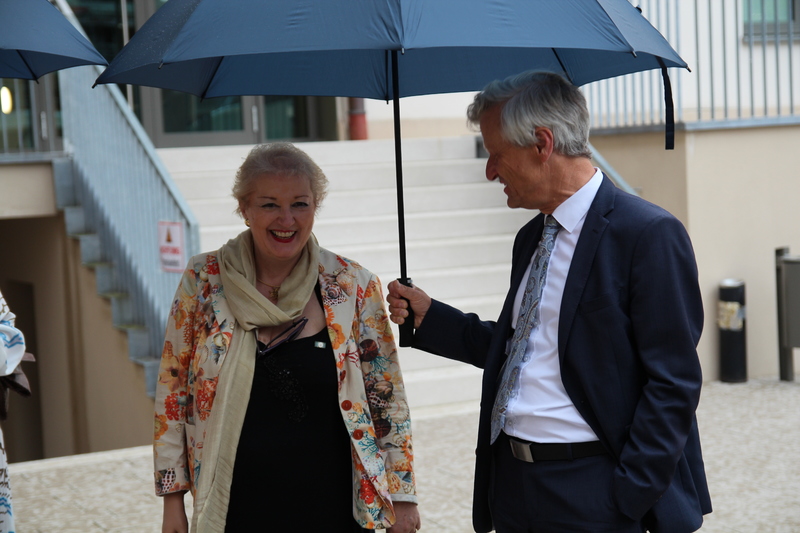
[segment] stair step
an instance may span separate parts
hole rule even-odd
[[[502,207],[506,206],[506,197],[501,188],[484,180],[482,183],[470,183],[404,187],[403,196],[406,214],[424,212]],[[361,210],[365,211],[364,216],[368,217],[373,213],[393,214],[397,213],[396,191],[393,187],[389,189],[362,189],[349,191],[339,190],[332,191],[325,200],[319,214],[319,219],[328,219],[343,215],[352,216],[354,212]]]
[[[488,182],[469,184],[404,187],[404,205],[406,214],[440,211],[489,208],[502,207],[506,205],[506,197],[500,187]],[[364,189],[349,191],[334,190],[330,192],[318,214],[318,220],[331,220],[337,217],[352,217],[357,216],[367,220],[376,215],[393,215],[397,213],[397,199],[395,189]],[[227,225],[234,225],[242,222],[241,217],[234,212],[236,205],[230,197],[189,200],[189,204],[202,226]]]
[[[432,184],[451,184],[486,183],[485,172],[486,160],[473,158],[466,159],[414,162],[403,162],[403,180],[404,186],[420,186]],[[355,165],[351,164],[331,166],[323,169],[331,184],[331,188],[338,190],[356,190],[364,188],[375,188],[379,187],[394,188],[396,183],[396,165],[392,162],[383,164]]]
[[[330,165],[347,164],[357,161],[362,164],[385,163],[395,163],[395,148],[393,138],[361,141],[333,141],[296,143],[324,170]],[[207,170],[212,169],[237,169],[245,159],[253,145],[237,145],[233,146],[217,146],[203,147],[202,151],[195,148],[164,148],[156,150],[171,173],[176,169],[202,168]],[[415,161],[432,161],[475,158],[477,151],[477,135],[461,136],[430,139],[420,138],[404,139],[401,144],[403,164]]]
[[[449,211],[445,214],[439,213],[413,213],[406,216],[406,227],[407,243],[430,235],[439,238],[513,234],[534,216],[532,212],[525,210],[511,210],[504,207],[479,210]],[[381,243],[397,241],[397,220],[394,214],[376,216],[367,220],[355,217],[341,218],[333,220],[317,220],[314,231],[322,246],[337,252],[339,246],[374,242]],[[246,228],[240,220],[237,224],[214,226],[201,226],[200,230],[202,251],[215,250]]]
[[[522,225],[532,218],[531,212],[524,210],[509,211],[505,206],[496,208],[442,211],[419,213],[407,213],[405,219],[406,241],[410,242],[432,238],[438,239],[477,236],[515,234]],[[393,214],[373,216],[367,220],[352,217],[323,220],[317,221],[314,231],[322,244],[334,250],[336,246],[375,241],[384,243],[386,239],[397,240],[397,217]]]
[[[506,264],[496,264],[434,270],[424,270],[416,272],[413,277],[414,283],[425,290],[431,297],[448,303],[457,298],[466,296],[473,297],[504,295],[508,289],[508,282],[510,274],[510,262]]]
[[[486,183],[485,174],[485,159],[472,159],[441,161],[405,162],[403,168],[403,182],[405,187],[432,185]],[[358,191],[366,189],[390,189],[394,192],[396,185],[396,169],[394,163],[364,164],[329,165],[323,169],[329,181],[329,191]],[[187,200],[205,199],[209,198],[224,199],[234,203],[231,194],[236,168],[228,168],[220,170],[209,169],[174,171],[173,178]],[[495,183],[494,188],[500,189]]]
[[[482,236],[447,239],[434,239],[423,241],[412,241],[407,243],[406,252],[407,263],[410,270],[442,269],[460,265],[480,265],[506,262],[510,261],[514,235],[509,234],[501,235]],[[345,257],[354,259],[376,274],[387,273],[396,278],[399,261],[399,248],[396,242],[388,243],[342,245],[331,250]]]

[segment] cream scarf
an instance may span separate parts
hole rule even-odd
[[[314,290],[319,274],[319,248],[316,238],[311,235],[296,266],[281,286],[281,298],[276,306],[256,289],[256,272],[252,236],[250,230],[246,230],[223,246],[217,254],[223,291],[227,302],[236,320],[231,343],[220,372],[214,404],[204,439],[201,471],[197,482],[191,531],[199,533],[217,533],[225,529],[232,477],[238,442],[250,396],[257,347],[254,331],[261,327],[284,324],[300,317]]]

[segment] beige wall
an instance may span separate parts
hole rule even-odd
[[[22,164],[0,165],[0,218],[34,217],[55,215],[57,211],[53,186],[52,166],[48,163],[20,163]]]
[[[474,92],[427,95],[401,98],[400,102],[401,134],[403,138],[420,137],[424,138],[458,136],[476,133],[467,125],[466,112],[467,107],[474,98]],[[379,100],[364,99],[369,139],[394,138],[393,103]]]
[[[444,137],[476,134],[476,131],[469,128],[465,118],[437,118],[435,119],[401,119],[401,137],[405,139],[417,137],[422,138]],[[387,139],[394,138],[394,123],[392,119],[368,121],[368,139]]]
[[[75,359],[81,361],[78,378],[81,382],[81,398],[86,421],[86,444],[89,451],[100,451],[147,444],[152,443],[154,402],[146,393],[143,367],[130,361],[128,357],[127,335],[113,326],[110,301],[97,296],[94,272],[80,265],[75,271],[81,310],[80,321],[77,325],[84,357]],[[73,239],[70,243],[75,254],[79,253],[79,245]]]
[[[34,300],[32,304],[35,319],[37,368],[41,383],[40,395],[42,408],[43,449],[46,457],[72,454],[79,451],[76,430],[76,415],[71,402],[75,385],[71,377],[70,363],[72,351],[72,341],[68,325],[71,317],[69,306],[69,289],[66,283],[67,261],[67,251],[63,225],[58,217],[44,217],[40,218],[0,220],[0,247],[4,252],[4,259],[0,267],[0,287],[11,280],[32,285]],[[9,301],[13,311],[14,302]]]
[[[800,254],[800,174],[797,151],[800,146],[800,126],[787,127],[677,132],[675,151],[665,153],[663,132],[611,136],[597,135],[592,137],[592,144],[643,197],[670,210],[686,224],[692,239],[697,257],[706,316],[704,333],[699,348],[706,379],[719,379],[719,355],[718,330],[716,324],[719,282],[726,278],[741,278],[746,284],[748,376],[753,377],[778,375],[778,353],[775,266],[775,248],[789,246],[793,254]]]
[[[36,346],[36,370],[40,384],[36,392],[41,411],[33,415],[41,420],[25,420],[24,424],[41,424],[41,448],[44,458],[139,445],[151,443],[153,402],[146,394],[142,367],[128,360],[127,339],[125,333],[113,327],[110,302],[97,295],[94,272],[81,264],[78,241],[67,237],[62,215],[40,216],[33,218],[6,218],[0,212],[0,289],[9,286],[15,294],[27,294],[18,287],[28,287],[33,301],[18,302],[34,323],[28,336],[35,336],[31,343]],[[40,212],[46,202],[54,212],[52,176],[47,180],[37,178],[27,167],[15,174],[20,181],[34,175],[35,186],[29,182],[17,188],[11,166],[0,166],[0,196],[4,205],[20,205],[38,190]],[[9,434],[9,444],[33,437],[28,434],[15,438],[14,422],[2,426]],[[14,417],[14,406],[27,400],[12,397],[10,417]],[[13,462],[14,453],[9,450]]]
[[[664,132],[631,135],[604,135],[592,136],[590,140],[595,149],[603,156],[642,197],[666,209],[688,226],[689,222],[688,213],[686,172],[687,160],[687,151],[682,148],[685,135],[681,132],[676,132],[676,149],[668,151],[664,149]]]

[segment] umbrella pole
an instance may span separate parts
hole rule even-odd
[[[398,223],[398,229],[400,264],[400,277],[397,281],[406,286],[412,286],[412,280],[407,276],[404,207],[401,138],[399,96],[398,59],[397,50],[392,50],[392,68],[393,102],[395,153]],[[413,345],[414,323],[414,316],[410,304],[408,310],[409,314],[404,323],[399,326],[399,345],[404,348]]]

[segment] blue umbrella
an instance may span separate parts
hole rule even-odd
[[[236,0],[170,0],[148,20],[99,77],[96,83],[128,83],[188,92],[204,98],[237,95],[306,95],[364,97],[394,101],[401,281],[407,283],[400,135],[399,98],[405,96],[478,90],[491,81],[530,69],[559,72],[576,85],[639,71],[662,69],[668,111],[672,106],[666,67],[688,67],[663,37],[627,0]],[[401,346],[410,344],[410,334],[401,330]]]
[[[66,68],[83,65],[107,65],[106,61],[83,35],[66,19],[60,11],[46,0],[0,0],[0,78],[38,79],[45,74]]]
[[[685,63],[658,32],[625,0],[238,0],[169,0],[136,34],[97,81],[101,83],[131,83],[188,92],[204,98],[237,95],[303,95],[363,97],[392,100],[391,51],[399,51],[400,82],[398,96],[479,90],[489,81],[526,70],[539,69],[560,72],[577,85],[624,74],[662,67],[687,67]]]

